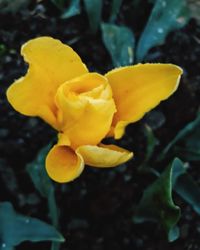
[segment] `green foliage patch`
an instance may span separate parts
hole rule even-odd
[[[102,23],[101,27],[102,29],[103,40],[104,44],[108,51],[112,59],[113,65],[116,67],[118,67],[132,64],[133,62],[134,45],[135,41],[133,34],[129,28],[123,26],[119,26],[112,24]]]
[[[189,18],[189,12],[185,0],[179,1],[181,0],[156,0],[150,16],[145,28],[143,32],[140,37],[137,48],[136,53],[136,59],[138,63],[143,60],[147,54],[149,50],[153,47],[164,43],[166,37],[172,30],[181,28],[186,24]]]
[[[172,164],[157,178],[158,179],[146,188],[140,201],[137,207],[133,218],[135,223],[141,223],[146,221],[150,221],[159,222],[163,226],[167,233],[170,242],[175,239],[174,233],[178,231],[176,229],[174,232],[174,228],[180,217],[180,208],[174,204],[172,197],[172,176],[174,164]],[[172,234],[171,230],[173,230],[173,239]]]
[[[16,213],[12,206],[10,202],[2,202],[0,205],[0,250],[13,250],[15,245],[16,246],[25,241],[39,242],[40,241],[49,241],[62,242],[65,240],[60,233],[52,226],[38,219],[21,215],[21,214]]]

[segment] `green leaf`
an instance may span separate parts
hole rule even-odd
[[[195,149],[187,148],[185,146],[185,148],[177,146],[175,146],[173,152],[174,150],[175,155],[176,155],[182,159],[188,161],[200,161],[200,153],[199,148],[193,148]]]
[[[171,240],[175,234],[171,232],[178,221],[180,217],[180,208],[175,205],[172,199],[172,165],[170,165],[160,176],[156,181],[146,188],[140,201],[136,209],[135,214],[133,219],[135,223],[141,223],[146,221],[150,221],[159,222],[163,227],[167,231],[168,239]]]
[[[55,197],[55,193],[53,184],[46,172],[45,167],[45,160],[46,156],[50,149],[52,145],[50,143],[49,145],[40,150],[40,151],[37,156],[35,161],[32,162],[27,165],[27,171],[31,178],[34,184],[34,185],[41,195],[47,199],[48,201],[48,205],[51,219],[54,226],[57,227],[58,225],[58,210],[56,204]]]
[[[172,163],[174,179],[173,177],[173,189],[187,202],[191,205],[195,212],[196,211],[199,215],[200,213],[200,188],[190,175],[186,172],[186,167],[185,165],[180,159],[176,158]]]
[[[65,6],[66,0],[51,0],[53,4],[55,4],[57,8],[60,8],[58,9],[63,10]]]
[[[77,15],[80,14],[81,11],[80,6],[80,0],[71,0],[69,5],[66,11],[64,11],[61,17],[61,18],[66,19]]]
[[[148,162],[148,161],[151,157],[153,153],[156,146],[157,144],[158,146],[158,141],[153,132],[151,128],[152,127],[150,127],[147,125],[145,125],[145,133],[147,140],[147,144],[145,158],[144,162]]]
[[[164,159],[166,155],[176,143],[183,139],[187,136],[193,133],[196,133],[200,126],[200,114],[198,114],[195,120],[189,123],[181,130],[178,133],[175,137],[164,149],[161,153],[159,157],[159,161],[160,160]],[[191,146],[193,148],[196,148],[197,147],[199,151],[199,140],[196,141],[195,137],[196,135],[195,136],[191,135],[191,140],[188,140],[188,142],[186,142],[186,147],[188,146],[190,149],[188,150],[191,150]],[[194,143],[195,140],[196,142]]]
[[[185,0],[157,0],[154,6],[148,21],[144,30],[139,40],[136,52],[137,63],[143,60],[147,54],[149,50],[153,47],[164,43],[166,37],[170,31],[183,27],[189,19],[189,13],[186,2]]]
[[[16,248],[9,246],[8,246],[4,243],[1,244],[0,242],[1,246],[0,244],[0,250],[13,250]]]
[[[51,241],[62,242],[65,240],[60,233],[52,226],[35,218],[24,216],[15,212],[13,208],[11,203],[7,202],[2,202],[0,205],[0,250],[12,249],[12,247],[17,245],[25,241],[39,242],[40,241]]]
[[[185,174],[181,176],[180,176],[177,181],[175,186],[174,189],[185,201],[191,205],[194,210],[194,211],[200,215],[200,188],[190,175],[186,174]]]
[[[37,190],[39,191],[42,196],[46,198],[48,202],[48,206],[51,220],[54,227],[58,228],[58,209],[56,204],[55,193],[54,187],[52,182],[47,174],[46,170],[45,169],[45,162],[46,156],[52,146],[52,144],[48,145],[42,149],[41,149],[36,158],[36,160],[31,163],[27,165],[27,171],[29,174]],[[51,250],[59,250],[60,244],[58,243],[53,242],[52,245]]]
[[[149,161],[154,152],[154,150],[156,146],[158,143],[158,141],[153,132],[151,128],[151,127],[146,124],[145,123],[144,129],[144,133],[146,137],[146,150],[143,162],[142,163],[139,167],[138,170],[140,173],[151,173],[155,175],[155,176],[159,176],[160,174],[155,169],[150,167],[149,165]]]
[[[6,50],[6,46],[4,44],[0,44],[0,56],[3,56],[5,54]]]
[[[111,13],[110,18],[110,22],[114,22],[119,11],[123,0],[112,0]]]
[[[40,150],[35,160],[27,165],[27,170],[36,188],[40,193],[43,197],[48,197],[49,193],[49,190],[51,190],[53,186],[51,181],[47,174],[47,173],[45,169],[45,159],[48,153],[52,146],[50,143],[49,145],[48,145]]]
[[[193,131],[185,138],[184,139],[184,145],[180,147],[181,146],[177,146],[175,147],[175,151],[179,156],[180,157],[185,160],[192,161],[200,161],[200,122],[199,125],[195,127]]]
[[[186,167],[184,163],[178,158],[177,157],[175,158],[174,159],[172,163],[172,186],[174,187],[177,182],[177,179],[182,175],[186,173]]]
[[[30,0],[11,0],[13,1],[7,0],[0,0],[0,12],[3,13],[14,13],[14,14],[21,10],[21,9],[25,9],[28,5],[30,2]]]
[[[185,142],[185,146],[187,149],[196,150],[196,152],[200,153],[200,118],[199,121],[199,125],[198,123],[191,135],[188,136],[186,141]]]
[[[134,44],[135,42],[134,37],[132,32],[129,28],[122,26],[113,25],[113,24],[102,23],[101,27],[102,29],[103,40],[104,44],[108,51],[112,59],[113,65],[116,67],[132,64],[133,62],[133,58]]]
[[[96,32],[100,24],[101,20],[101,16],[103,4],[102,0],[84,0],[84,3],[85,7],[88,17],[91,30],[94,34]]]
[[[168,241],[171,242],[172,242],[178,239],[180,235],[180,231],[178,227],[176,226],[174,227],[169,231],[168,236]]]
[[[200,188],[190,175],[186,172],[187,168],[187,164],[184,164],[179,158],[175,158],[172,163],[173,173],[172,184],[173,182],[173,189],[187,202],[191,205],[195,212],[196,211],[199,215],[200,213]]]

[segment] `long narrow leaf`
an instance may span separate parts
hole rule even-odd
[[[81,10],[80,4],[80,0],[71,0],[69,5],[68,9],[64,11],[61,17],[61,18],[66,19],[77,15],[80,14]]]
[[[159,157],[159,160],[162,160],[165,156],[176,143],[188,135],[192,132],[198,127],[200,126],[200,115],[198,114],[196,119],[188,124],[179,132],[178,133],[175,137],[164,149],[161,153]]]
[[[155,4],[146,26],[139,40],[136,52],[136,56],[137,62],[142,61],[145,57],[150,49],[155,46],[163,43],[165,39],[169,32],[175,29],[183,27],[187,22],[189,18],[189,12],[187,8],[186,1],[184,0],[156,0]]]
[[[123,0],[112,0],[111,13],[110,18],[110,22],[113,22],[116,18],[117,15],[119,11]]]
[[[102,0],[84,0],[84,3],[85,7],[88,17],[91,30],[94,34],[96,32],[100,24],[101,20],[101,16],[103,3]]]

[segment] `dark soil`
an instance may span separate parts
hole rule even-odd
[[[62,244],[61,250],[113,250],[135,250],[139,249],[150,250],[163,250],[167,249],[176,250],[189,250],[200,249],[200,218],[179,197],[175,197],[175,203],[182,208],[182,217],[179,223],[181,231],[180,239],[172,243],[168,243],[164,232],[155,224],[147,223],[136,226],[132,221],[135,206],[138,202],[145,187],[153,180],[151,175],[143,175],[138,173],[137,168],[142,161],[145,153],[145,139],[142,126],[147,123],[152,127],[160,143],[156,150],[157,154],[177,133],[187,123],[195,118],[199,106],[200,86],[200,41],[200,28],[193,19],[186,27],[169,35],[165,44],[150,51],[151,57],[157,55],[152,62],[168,62],[177,64],[184,69],[184,74],[178,91],[168,100],[163,103],[141,121],[128,127],[126,136],[118,143],[135,152],[135,158],[126,165],[113,169],[102,169],[86,168],[83,174],[75,181],[66,185],[56,185],[56,197],[60,211],[60,230],[66,239],[66,243]],[[25,117],[14,111],[7,102],[5,95],[6,90],[13,81],[25,73],[27,67],[24,63],[19,52],[22,44],[32,38],[44,35],[53,36],[72,46],[86,64],[90,70],[104,73],[112,68],[111,60],[102,42],[100,30],[95,36],[89,32],[87,17],[84,13],[80,15],[67,20],[59,18],[60,12],[50,1],[43,1],[39,3],[32,2],[27,8],[15,14],[6,13],[0,13],[0,43],[6,46],[0,57],[0,190],[0,201],[11,201],[18,212],[39,218],[50,223],[48,216],[46,200],[41,197],[34,187],[25,169],[26,165],[36,157],[38,151],[49,142],[57,133],[42,121],[36,118]],[[152,7],[145,1],[141,1],[140,11],[130,12],[131,3],[124,1],[118,20],[118,24],[123,24],[134,30],[135,36],[139,37]],[[29,249],[50,249],[50,243],[24,243],[17,247],[18,250]],[[105,3],[104,10],[104,19],[106,22],[109,3]],[[200,172],[194,164],[192,174],[196,175]]]

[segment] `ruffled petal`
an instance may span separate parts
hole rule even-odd
[[[96,145],[105,137],[109,130],[112,122],[113,116],[116,110],[114,101],[112,97],[112,92],[111,88],[108,83],[106,78],[96,73],[89,73],[77,78],[67,82],[61,86],[59,88],[56,95],[56,103],[59,111],[58,116],[59,121],[62,126],[61,131],[68,136],[71,143],[71,147],[75,149],[76,148],[81,145]]]
[[[82,172],[84,168],[84,162],[82,156],[71,149],[70,147],[62,145],[55,145],[50,151],[47,156],[46,161],[46,169],[49,176],[55,181],[60,183],[64,183],[69,182],[73,180],[79,176]]]
[[[22,46],[21,53],[23,55],[24,59],[30,66],[26,75],[13,83],[8,89],[7,93],[7,97],[12,106],[19,112],[25,115],[32,116],[38,116],[54,127],[58,129],[59,125],[57,124],[56,115],[57,109],[54,100],[55,95],[59,86],[68,80],[73,79],[73,78],[87,73],[88,71],[78,55],[68,46],[63,44],[58,40],[48,37],[42,37],[31,40]]]
[[[75,151],[78,152],[83,158],[85,163],[90,166],[103,168],[114,167],[121,164],[126,162],[132,158],[133,157],[133,153],[117,146],[113,145],[106,145],[100,144],[100,146],[96,146],[86,145],[81,146]]]
[[[111,132],[113,131],[114,136],[117,140],[123,136],[125,127],[130,123],[135,122],[142,118],[144,114],[152,109],[160,103],[160,101],[167,99],[177,88],[179,83],[180,77],[182,73],[182,69],[176,65],[170,64],[138,64],[138,65],[119,68],[109,72],[105,75],[109,82],[113,91],[113,97],[116,103],[117,111],[114,116]]]

